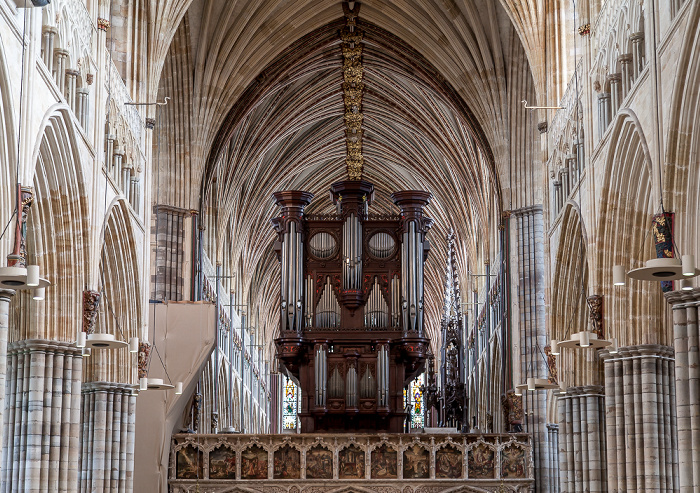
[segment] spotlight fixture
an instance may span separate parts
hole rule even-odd
[[[616,338],[612,338],[610,347],[608,348],[608,352],[611,354],[616,354],[619,352],[618,343]]]
[[[175,389],[175,394],[177,395],[181,395],[183,392],[183,382],[176,382]]]
[[[692,280],[685,278],[687,279],[681,279],[680,282],[680,289],[684,291],[689,291],[693,290]]]
[[[613,268],[613,284],[616,286],[621,286],[625,285],[625,278],[626,274],[625,271],[624,266],[620,265],[614,265]]]
[[[105,349],[119,349],[128,346],[128,343],[123,341],[117,340],[113,334],[97,333],[87,335],[86,347],[90,348]]]
[[[610,341],[603,339],[599,339],[596,333],[588,331],[582,331],[577,333],[572,334],[571,339],[563,341],[559,341],[558,344],[559,348],[586,348],[591,347],[596,349],[606,347],[612,344]]]
[[[560,353],[559,345],[559,341],[555,339],[552,339],[550,349],[551,347],[551,354],[554,355],[559,355]]]
[[[698,276],[698,272],[695,268],[695,262],[694,255],[683,255],[681,260],[682,268],[682,272],[683,276],[690,277]]]
[[[141,377],[139,380],[139,389],[140,391],[144,391],[148,390],[148,378],[144,377]]]
[[[139,338],[137,337],[131,337],[129,341],[129,352],[132,353],[138,353],[139,349]]]
[[[91,355],[91,348],[88,348],[86,347],[82,349],[82,356],[85,357],[90,357]]]
[[[45,298],[45,288],[43,287],[38,287],[40,288],[33,289],[32,292],[32,296],[33,300],[38,301],[43,301]]]
[[[76,343],[76,347],[81,348],[85,348],[86,346],[86,340],[87,340],[86,336],[87,336],[86,332],[85,332],[81,330],[78,334],[78,337]]]

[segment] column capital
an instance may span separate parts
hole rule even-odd
[[[69,51],[65,49],[61,48],[57,48],[55,49],[54,50],[54,54],[57,56],[69,57]]]
[[[58,30],[55,26],[45,25],[42,28],[42,32],[46,34],[50,34],[55,35],[58,33]]]
[[[9,302],[11,299],[16,293],[17,292],[15,290],[7,289],[2,288],[4,289],[0,289],[0,300],[5,300]]]
[[[630,35],[630,39],[633,43],[637,43],[643,41],[645,37],[644,32],[635,32]]]
[[[618,61],[623,64],[630,63],[631,63],[633,58],[631,53],[625,53],[627,54],[623,54],[618,57]]]

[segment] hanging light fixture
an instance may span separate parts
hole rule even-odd
[[[35,289],[34,288],[32,296],[33,300],[38,301],[43,301],[45,298],[45,290],[44,286],[39,288]]]
[[[148,378],[144,377],[141,377],[139,380],[139,389],[140,391],[144,391],[148,390]]]
[[[147,390],[164,390],[173,389],[175,385],[165,383],[163,379],[159,378],[147,378]]]
[[[604,339],[598,339],[598,335],[594,332],[588,331],[582,331],[572,334],[571,339],[560,341],[558,343],[559,348],[586,348],[590,347],[596,349],[610,346],[612,342]]]
[[[131,337],[129,341],[129,352],[132,353],[138,353],[139,349],[139,338],[137,337]]]
[[[78,337],[76,343],[76,347],[81,348],[85,348],[86,346],[87,334],[82,330],[78,333]]]
[[[625,281],[626,275],[624,266],[620,265],[614,265],[613,268],[613,284],[616,286],[621,286],[625,285]]]
[[[689,291],[693,290],[692,280],[686,278],[680,280],[680,289],[685,291]]]
[[[112,334],[104,333],[93,333],[86,336],[86,347],[90,348],[105,349],[120,349],[128,346],[127,342],[119,340]]]
[[[550,381],[550,380],[543,378],[535,378],[529,377],[526,383],[515,386],[517,396],[518,395],[522,395],[522,390],[533,391],[551,389],[555,389],[559,387],[559,384]],[[517,391],[521,392],[518,394]]]
[[[177,395],[181,395],[183,392],[183,382],[176,382],[175,389],[175,394]]]
[[[82,350],[82,356],[85,357],[90,357],[91,355],[91,348],[84,347]]]

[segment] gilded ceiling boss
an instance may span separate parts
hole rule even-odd
[[[360,2],[343,2],[343,10],[346,20],[346,25],[341,32],[343,60],[343,75],[344,79],[343,86],[344,95],[347,155],[346,160],[347,173],[351,180],[358,180],[362,179],[364,160],[362,153],[363,120],[362,107],[362,98],[364,90],[362,61],[363,43],[363,32],[357,28],[357,21],[360,8]]]

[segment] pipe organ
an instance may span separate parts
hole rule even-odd
[[[373,215],[368,212],[374,198],[374,186],[366,181],[355,180],[333,183],[329,196],[336,207],[336,214],[308,215],[303,212],[314,197],[309,193],[300,191],[284,191],[273,194],[281,214],[271,221],[277,233],[276,249],[281,263],[280,336],[276,341],[277,357],[283,370],[298,383],[302,392],[300,415],[302,432],[373,431],[403,432],[406,416],[403,403],[403,388],[424,370],[429,344],[423,330],[423,266],[430,249],[426,236],[433,222],[423,213],[432,196],[424,191],[398,191],[391,196],[401,215]]]

